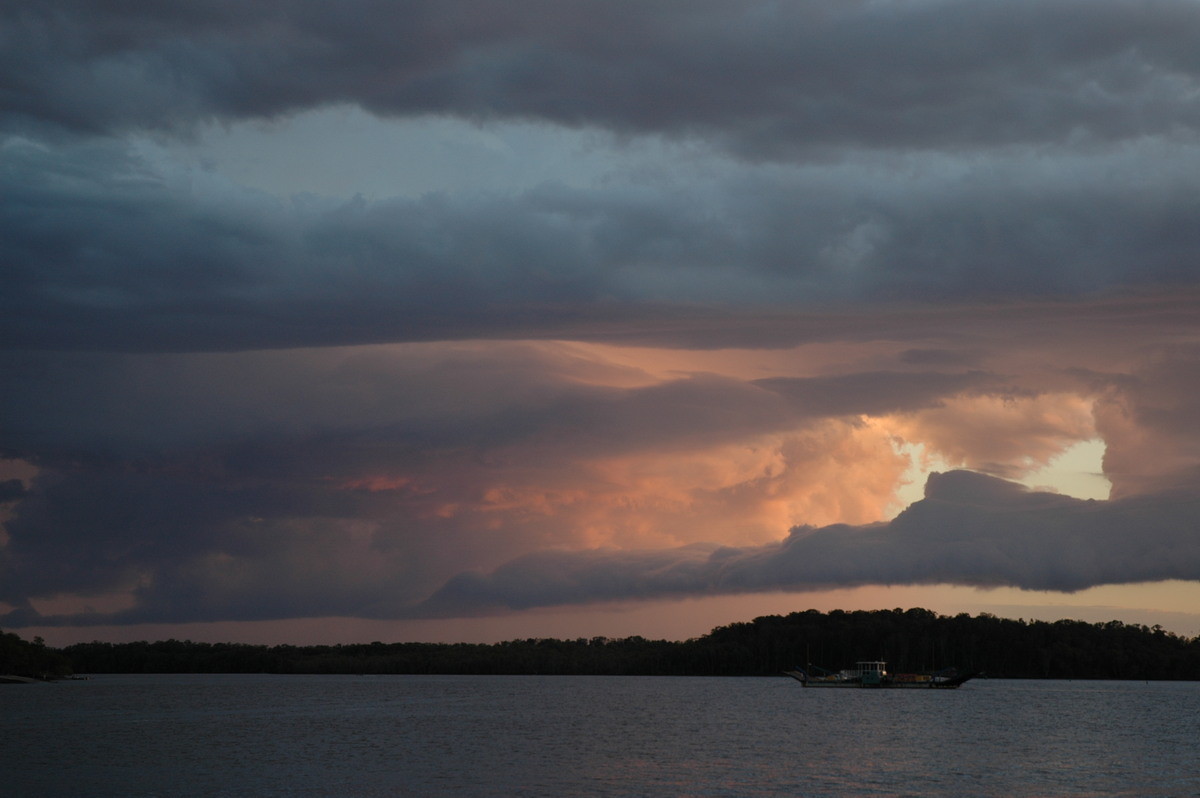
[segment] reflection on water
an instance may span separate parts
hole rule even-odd
[[[22,796],[384,796],[445,795],[487,796],[1052,795],[1199,795],[1200,684],[978,680],[956,691],[805,690],[789,678],[346,676],[261,676],[99,676],[90,681],[0,687],[3,739],[0,754],[5,789]]]

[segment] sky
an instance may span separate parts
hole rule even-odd
[[[1200,48],[1197,0],[873,0],[866,2],[479,0],[131,4],[77,0],[14,0],[0,9],[0,628],[56,643],[170,638],[294,644],[407,640],[491,642],[525,637],[695,637],[726,623],[801,610],[909,608],[1031,619],[1122,620],[1200,636]]]

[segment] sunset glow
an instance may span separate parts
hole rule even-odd
[[[0,117],[0,311],[0,626],[60,642],[167,637],[264,641],[489,640],[537,636],[694,637],[719,624],[801,609],[924,607],[940,612],[1127,620],[1200,635],[1200,127],[1197,65],[1180,57],[1200,36],[1200,6],[1169,0],[1151,25],[1129,3],[1028,5],[1013,19],[1004,3],[623,5],[618,18],[585,1],[551,15],[536,1],[476,25],[473,1],[417,11],[366,4],[201,4],[205,13],[75,7],[0,11],[20,78]],[[381,29],[437,38],[438,48],[379,46]],[[933,34],[938,15],[955,20],[953,43]],[[1035,31],[1044,45],[1035,61],[1022,50]]]

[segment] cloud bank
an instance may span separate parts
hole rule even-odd
[[[128,8],[77,2],[8,4],[5,16],[4,70],[15,78],[3,122],[9,127],[54,128],[91,134],[139,129],[177,129],[207,118],[271,117],[335,102],[353,102],[380,114],[540,118],[562,125],[591,125],[625,132],[705,135],[747,156],[774,157],[814,148],[879,147],[939,148],[1020,143],[1059,143],[1074,136],[1107,143],[1177,129],[1194,132],[1199,120],[1193,99],[1198,66],[1193,45],[1200,31],[1195,5],[1185,0],[1094,4],[1078,0],[903,3],[745,3],[529,2],[517,7],[489,0],[395,5],[369,0],[336,4],[299,0],[247,6],[213,1],[192,6]]]
[[[955,584],[982,587],[1013,586],[1029,590],[1070,592],[1097,585],[1172,579],[1195,580],[1200,573],[1200,545],[1194,533],[1200,517],[1200,500],[1194,494],[1149,496],[1133,500],[1099,502],[1031,491],[1017,484],[971,472],[931,473],[924,500],[915,503],[890,522],[863,526],[796,527],[779,543],[747,548],[697,546],[646,552],[595,551],[538,553],[524,556],[489,573],[457,575],[420,607],[420,612],[451,614],[709,593],[815,589],[876,584]]]
[[[118,10],[90,3],[6,5],[1,70],[7,90],[0,150],[0,232],[7,245],[0,332],[12,347],[197,351],[476,338],[576,338],[662,325],[671,316],[713,322],[716,309],[813,308],[836,304],[1073,297],[1132,287],[1192,285],[1200,175],[1195,96],[1200,68],[1192,52],[1200,16],[1191,2],[1058,2],[764,4],[498,3],[407,4],[291,2]],[[517,192],[437,192],[416,197],[273,196],[240,185],[206,163],[178,162],[158,142],[187,139],[204,124],[274,120],[284,132],[290,115],[347,103],[399,121],[437,115],[489,125],[527,122],[592,131],[610,166],[601,181],[581,186],[551,179]],[[628,164],[629,140],[666,141],[658,167]]]
[[[6,357],[1,435],[9,461],[37,464],[36,476],[6,480],[7,540],[1,551],[6,625],[171,622],[342,616],[400,618],[479,614],[526,607],[865,584],[961,584],[1072,591],[1095,585],[1162,579],[1195,579],[1197,437],[1187,420],[1196,410],[1196,351],[1153,340],[1179,336],[1177,322],[1119,325],[1101,340],[1050,310],[1036,323],[1044,328],[1024,350],[990,320],[961,320],[936,347],[910,348],[911,340],[829,343],[785,350],[739,350],[728,355],[729,367],[683,374],[657,375],[644,350],[561,343],[483,342],[178,355],[22,353]],[[1003,481],[1031,472],[1074,443],[1100,436],[1109,443],[1105,463],[1114,499],[1084,501]],[[926,498],[887,521],[911,462],[895,446],[914,441],[973,471],[931,476]],[[748,358],[773,356],[812,367],[825,349],[844,372],[745,379],[732,373]],[[1083,368],[1093,359],[1120,372]]]
[[[653,598],[866,584],[1004,585],[1057,592],[1142,580],[1200,579],[1193,540],[1200,469],[1200,227],[1199,7],[1191,1],[759,2],[279,2],[146,5],[16,1],[0,11],[0,626],[331,617],[406,618]],[[1080,442],[1102,440],[1110,498],[1089,502],[1016,485]],[[368,190],[330,178],[351,163],[386,174]],[[304,190],[287,189],[253,170],[269,153]],[[933,470],[924,499],[904,509],[901,492]]]

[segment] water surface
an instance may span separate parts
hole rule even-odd
[[[789,678],[428,676],[123,675],[94,677],[89,681],[0,687],[0,766],[7,796],[819,796],[1200,795],[1200,683],[1084,682],[978,680],[954,691],[806,690]]]

